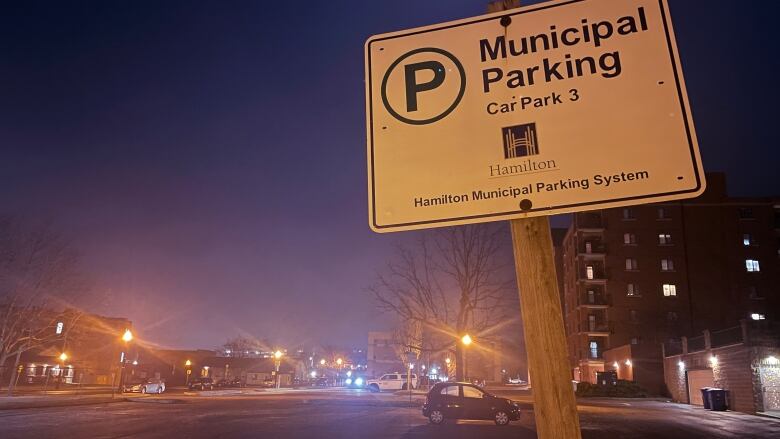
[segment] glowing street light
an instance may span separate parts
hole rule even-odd
[[[463,336],[461,340],[462,342],[465,346],[469,346],[472,342],[473,341],[469,334],[467,334]]]
[[[336,361],[337,365],[340,366],[344,363],[343,362],[342,358],[338,358]]]
[[[59,355],[59,359],[63,362],[64,362],[68,359],[68,355],[64,352],[63,352]]]
[[[132,341],[133,337],[133,336],[132,332],[128,329],[126,329],[122,337],[122,339],[124,342],[128,342]]]
[[[279,389],[280,387],[280,375],[279,373],[281,361],[283,354],[280,350],[277,350],[274,354],[276,374],[276,388]]]
[[[326,364],[326,360],[325,359],[321,359],[319,363],[322,367],[323,366]]]
[[[445,361],[448,366],[451,363],[451,359],[450,358],[446,358]]]

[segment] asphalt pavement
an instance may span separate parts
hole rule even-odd
[[[431,425],[420,413],[421,396],[414,395],[410,404],[408,396],[389,393],[375,394],[364,391],[340,389],[257,392],[231,395],[214,393],[192,395],[180,394],[135,397],[130,400],[75,406],[0,410],[0,437],[5,439],[26,438],[266,438],[477,438],[481,439],[504,438],[524,439],[536,437],[531,399],[527,392],[498,392],[520,401],[524,410],[521,420],[503,428],[486,421],[449,421],[440,426]],[[690,406],[655,400],[588,399],[580,401],[579,409],[583,438],[681,439],[702,438],[780,438],[780,420],[729,412],[712,412]]]

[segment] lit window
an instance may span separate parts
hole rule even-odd
[[[748,259],[744,262],[746,262],[746,268],[748,272],[760,272],[759,261],[757,260]]]
[[[62,334],[64,327],[64,326],[63,322],[59,322],[56,324],[56,328],[55,333],[58,334]]]
[[[638,264],[636,259],[631,258],[627,258],[625,262],[626,270],[637,270],[638,268]]]
[[[598,358],[598,343],[594,341],[592,341],[589,343],[591,359],[592,358]]]
[[[628,283],[630,284],[627,284],[627,296],[637,296],[640,294],[636,285],[632,283]]]
[[[671,240],[671,235],[669,234],[660,234],[658,235],[659,241],[659,245],[669,245],[672,243]]]
[[[623,219],[625,220],[634,219],[634,215],[632,210],[629,208],[624,208],[622,212],[623,214]]]
[[[751,234],[743,234],[743,244],[744,246],[748,246],[752,245],[753,242]]]
[[[639,342],[637,337],[633,337],[630,339],[630,343],[633,345],[637,345],[638,343]]]
[[[630,233],[624,233],[624,244],[631,245],[636,244],[636,238],[634,234]]]
[[[661,270],[664,271],[673,271],[674,269],[673,261],[670,259],[662,259],[661,262]]]
[[[593,266],[586,266],[586,275],[587,279],[594,279],[594,273]]]
[[[676,285],[674,284],[663,284],[663,294],[665,297],[669,297],[676,296]]]
[[[752,313],[750,316],[752,320],[765,320],[765,315],[763,314],[756,313]]]

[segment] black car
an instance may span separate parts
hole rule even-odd
[[[213,379],[205,377],[207,378],[195,378],[190,381],[188,386],[190,390],[212,390],[214,387]]]
[[[223,379],[219,380],[216,384],[216,387],[225,388],[238,388],[245,387],[240,378],[234,378],[229,380]]]
[[[422,409],[422,415],[428,417],[432,424],[440,424],[446,419],[461,419],[492,420],[498,425],[506,425],[511,421],[520,420],[520,410],[517,404],[508,399],[495,396],[470,383],[450,382],[436,383],[428,393]]]

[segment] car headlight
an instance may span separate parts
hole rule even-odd
[[[351,378],[347,378],[345,381],[346,385],[350,385],[352,384],[352,380]]]
[[[356,378],[355,383],[355,385],[360,386],[364,385],[362,384],[364,383],[362,378]]]

